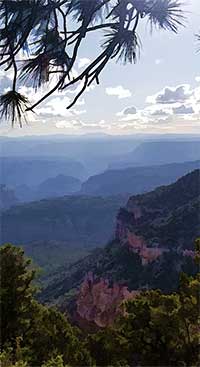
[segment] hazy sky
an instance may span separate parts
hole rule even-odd
[[[113,134],[154,133],[200,133],[200,53],[196,53],[198,46],[194,35],[200,30],[200,0],[184,0],[187,20],[186,28],[180,28],[178,35],[165,31],[155,31],[151,34],[147,25],[140,29],[142,48],[140,58],[136,65],[124,65],[110,61],[100,78],[100,85],[90,89],[70,112],[66,110],[66,106],[74,96],[74,90],[61,94],[57,93],[35,110],[36,114],[29,117],[29,124],[21,129],[17,127],[13,130],[3,122],[0,129],[2,135],[24,135],[62,133],[66,134],[94,132],[98,131]],[[95,50],[98,43],[98,37],[92,37],[85,43],[80,51],[79,58],[75,72],[84,67],[88,61],[93,59],[96,55]],[[10,81],[10,74],[6,74],[1,68],[0,73],[0,92],[8,88]],[[28,95],[32,101],[37,100],[39,95],[34,96],[33,89],[21,86],[21,91]],[[45,92],[41,90],[39,96]]]

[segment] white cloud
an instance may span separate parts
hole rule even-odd
[[[9,91],[12,85],[13,73],[12,69],[9,69],[9,71],[0,70],[0,93],[6,93],[6,91]]]
[[[82,68],[89,65],[91,61],[89,58],[80,58],[78,62],[78,68]]]
[[[163,90],[156,94],[152,96],[148,96],[146,100],[149,103],[165,104],[182,103],[186,101],[192,94],[190,87],[188,84],[183,84],[185,85],[180,85],[176,87],[165,87]]]
[[[71,109],[71,113],[75,115],[79,115],[84,114],[88,111],[84,110],[77,110],[73,109],[72,111]]]
[[[194,112],[193,108],[191,106],[189,107],[184,106],[186,105],[181,105],[177,107],[174,107],[173,109],[173,113],[177,115],[182,114],[182,115],[187,114],[193,114]]]
[[[137,113],[137,111],[136,107],[132,106],[130,107],[128,107],[124,109],[123,113],[124,115],[135,114]]]
[[[200,76],[196,76],[195,79],[196,82],[200,82]]]
[[[200,114],[200,86],[192,89],[190,85],[186,84],[175,87],[165,87],[163,90],[152,96],[147,97],[146,101],[152,104],[146,108],[147,112],[149,111],[153,116],[159,115],[163,115],[163,112],[169,115],[186,115],[186,116],[194,114]]]
[[[70,103],[70,98],[66,96],[62,96],[60,97],[56,97],[49,100],[45,105],[38,108],[37,107],[37,111],[40,115],[40,113],[46,114],[44,113],[51,113],[52,115],[65,116],[71,116],[71,114],[66,108]]]
[[[80,83],[79,81],[79,83],[72,86],[68,89],[65,90],[66,95],[67,93],[76,95],[82,90],[84,83],[82,80]],[[95,89],[95,85],[89,85],[91,86],[87,86],[86,90],[85,88],[85,93],[88,92],[89,92],[94,89]],[[82,101],[84,100],[83,98]]]
[[[80,106],[85,105],[85,101],[84,98],[82,99],[77,101],[76,104],[78,106]]]
[[[12,80],[14,75],[13,71],[14,70],[10,69],[7,71],[6,71],[2,69],[0,71],[0,80],[2,80],[4,78],[9,78],[7,79]]]
[[[55,124],[56,128],[61,129],[77,129],[81,127],[82,127],[82,123],[80,121],[76,120],[69,121],[63,120],[60,121]]]
[[[166,87],[161,91],[147,98],[147,102],[152,103],[143,109],[138,110],[133,114],[124,114],[126,109],[116,114],[118,118],[117,124],[119,130],[122,129],[128,132],[136,130],[152,132],[167,132],[174,133],[189,132],[200,133],[200,86],[192,89],[187,83],[176,87]],[[132,112],[135,112],[134,108]]]
[[[107,87],[106,90],[106,94],[111,96],[115,96],[119,98],[120,99],[131,97],[132,94],[129,89],[125,89],[123,86],[119,85],[120,86],[112,87]]]
[[[93,121],[91,116],[87,113],[85,106],[85,102],[82,97],[73,108],[68,111],[66,108],[80,89],[82,84],[81,83],[69,91],[65,90],[61,92],[57,92],[36,108],[36,114],[32,114],[30,123],[26,128],[25,134],[42,134],[57,133],[59,128],[61,133],[67,133],[77,134],[85,132],[94,132],[101,131],[118,134],[122,133],[145,132],[167,132],[174,133],[189,132],[200,133],[200,86],[198,85],[193,89],[187,84],[171,87],[167,87],[152,96],[147,98],[147,102],[151,102],[146,107],[138,109],[131,104],[108,119],[99,117],[99,121]],[[41,98],[46,92],[46,87],[40,89],[36,94],[31,87],[20,86],[20,92],[27,96],[33,103]],[[106,88],[106,93],[120,98],[126,98],[131,96],[131,91],[121,86],[112,87]],[[0,72],[0,84],[5,77],[4,72]],[[6,82],[12,79],[7,77]]]
[[[139,111],[135,114],[131,115],[130,114],[125,116],[120,119],[123,123],[126,122],[128,123],[129,122],[135,123],[137,120],[140,124],[144,124],[148,123],[148,115],[147,117],[143,111]]]
[[[163,63],[163,59],[159,58],[155,60],[155,64],[157,65],[161,65],[159,64]]]
[[[156,110],[151,113],[151,116],[156,116],[154,117],[161,116],[168,116],[168,114],[165,110],[161,109],[157,110]]]
[[[106,124],[106,121],[103,119],[99,121],[98,125],[102,126],[106,126],[107,122]]]

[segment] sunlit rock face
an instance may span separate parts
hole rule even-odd
[[[157,248],[148,247],[143,237],[135,235],[135,233],[128,231],[127,236],[128,245],[131,250],[137,253],[138,253],[142,260],[142,264],[145,265],[153,261],[154,261],[161,256],[165,250],[167,249],[155,247]]]
[[[123,312],[123,308],[121,306],[123,301],[135,297],[140,292],[136,291],[129,292],[126,286],[115,283],[111,285],[109,284],[109,280],[101,278],[100,280],[95,279],[92,273],[89,273],[86,277],[84,282],[83,282],[79,292],[76,304],[77,304],[77,312],[78,316],[87,321],[95,324],[99,327],[105,327],[113,324],[115,319],[119,314]]]
[[[127,246],[130,250],[136,253],[141,257],[142,263],[144,265],[154,261],[161,256],[166,249],[162,248],[154,247],[150,247],[144,237],[140,235],[136,235],[133,230],[137,227],[142,216],[142,209],[138,206],[134,206],[131,208],[130,202],[127,206],[129,209],[126,213],[122,209],[118,216],[116,226],[116,231],[115,235],[117,240],[119,240],[122,245]]]

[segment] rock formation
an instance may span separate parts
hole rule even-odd
[[[99,327],[105,327],[113,324],[114,319],[121,313],[124,311],[121,305],[123,301],[135,297],[140,292],[136,291],[129,292],[127,287],[116,283],[110,284],[109,280],[102,278],[98,280],[94,277],[92,273],[88,273],[85,279],[80,288],[80,291],[78,295],[76,304],[77,306],[77,312],[78,316],[87,321],[91,323],[95,323]]]

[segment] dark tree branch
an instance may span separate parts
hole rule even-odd
[[[6,65],[6,71],[13,67],[14,72],[13,87],[15,92],[20,68],[22,68],[20,76],[29,73],[27,80],[32,81],[34,87],[35,79],[39,81],[35,88],[40,87],[41,83],[47,83],[51,74],[59,74],[59,79],[53,88],[48,91],[44,96],[26,110],[32,110],[50,96],[57,90],[64,90],[84,80],[83,86],[72,102],[67,108],[71,108],[90,85],[94,82],[99,83],[99,76],[110,60],[116,58],[128,62],[135,62],[139,47],[139,39],[136,33],[139,23],[146,19],[154,26],[175,32],[182,23],[183,19],[183,14],[179,0],[164,0],[160,2],[153,0],[140,0],[140,3],[130,0],[131,8],[127,6],[129,2],[122,0],[93,0],[89,1],[67,0],[49,0],[45,2],[38,0],[33,0],[31,10],[27,8],[27,0],[20,0],[19,7],[9,7],[10,2],[4,1],[4,5],[0,8],[6,22],[0,33],[0,66]],[[90,32],[97,32],[101,30],[106,30],[103,36],[103,49],[91,63],[75,78],[71,79],[71,73],[77,61],[79,52],[82,42]],[[25,44],[30,53],[29,60],[22,60],[22,67],[16,58],[20,59],[20,52]],[[76,21],[77,29],[69,31],[67,27],[72,18]],[[20,25],[23,20],[24,28]]]

